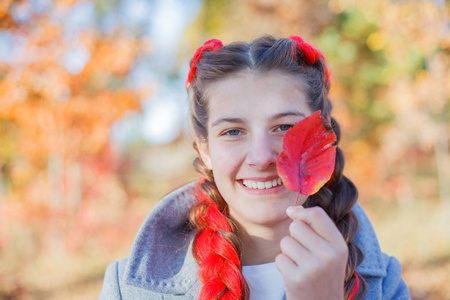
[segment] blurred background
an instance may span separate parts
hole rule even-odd
[[[197,177],[192,166],[194,155],[191,139],[186,131],[187,99],[184,87],[189,62],[196,48],[211,38],[220,38],[225,44],[237,40],[249,41],[264,34],[282,37],[299,34],[325,54],[333,73],[331,94],[335,115],[343,129],[342,147],[346,157],[345,174],[355,182],[360,192],[359,200],[373,222],[383,250],[397,257],[403,265],[403,274],[414,299],[450,299],[450,2],[442,0],[429,1],[273,0],[57,0],[1,0],[0,5],[0,299],[96,299],[100,291],[105,269],[109,262],[127,255],[141,222],[159,199],[172,190]]]

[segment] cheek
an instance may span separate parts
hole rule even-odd
[[[298,198],[297,205],[301,205],[302,206],[306,201],[308,197],[308,196],[300,194]],[[293,192],[296,194],[295,197],[297,197],[297,194],[298,193]]]
[[[212,165],[214,177],[217,179],[225,177],[233,177],[237,174],[242,164],[243,156],[239,154],[243,152],[238,150],[233,147],[229,147],[228,145],[211,145],[210,150],[210,154]]]

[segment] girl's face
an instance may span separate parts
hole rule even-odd
[[[280,180],[277,174],[276,163],[277,156],[282,150],[282,143],[285,132],[295,124],[312,113],[307,103],[305,93],[300,83],[290,75],[283,75],[275,72],[259,75],[246,71],[212,84],[208,89],[209,106],[208,135],[207,141],[198,141],[199,150],[202,158],[208,168],[212,169],[215,181],[219,191],[229,206],[231,216],[248,230],[256,225],[275,226],[281,222],[290,222],[285,212],[288,206],[294,205],[297,193],[289,190],[279,184]],[[304,204],[306,196],[300,195],[299,204]]]

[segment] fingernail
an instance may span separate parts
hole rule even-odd
[[[290,215],[295,211],[296,207],[294,206],[289,206],[286,211],[287,214]]]

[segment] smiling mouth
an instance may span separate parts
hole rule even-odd
[[[279,179],[275,179],[268,181],[262,182],[250,180],[243,180],[242,182],[245,187],[252,189],[269,189],[278,186],[283,185],[281,178],[277,178]]]

